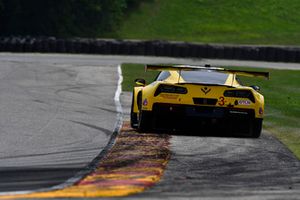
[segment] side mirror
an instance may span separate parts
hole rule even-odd
[[[143,79],[137,78],[139,79],[135,79],[135,81],[136,85],[141,86],[145,86],[146,85],[146,81]]]
[[[254,89],[254,90],[259,92],[260,91],[260,87],[255,85],[251,85],[253,86],[249,86]]]

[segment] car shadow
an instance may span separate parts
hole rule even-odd
[[[180,136],[189,136],[210,137],[219,137],[240,138],[251,138],[251,136],[247,131],[243,130],[234,130],[234,128],[220,125],[197,125],[193,126],[181,126],[180,128],[170,127],[161,127],[157,128],[147,131],[148,132],[160,134],[164,134]]]

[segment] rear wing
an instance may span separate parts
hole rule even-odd
[[[149,70],[168,71],[190,71],[209,70],[216,71],[220,72],[227,73],[244,76],[253,77],[260,77],[264,78],[269,79],[269,72],[247,71],[249,70],[237,70],[227,69],[219,67],[213,67],[209,65],[200,66],[186,65],[145,65],[145,71]]]

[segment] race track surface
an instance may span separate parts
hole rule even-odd
[[[161,198],[192,197],[216,197],[220,198],[229,197],[230,199],[234,197],[239,198],[252,196],[261,193],[262,197],[272,194],[275,197],[285,197],[289,199],[289,193],[295,196],[300,195],[299,175],[299,164],[291,154],[280,144],[272,137],[265,132],[259,140],[251,139],[225,138],[207,137],[183,136],[173,136],[171,140],[171,145],[172,157],[164,176],[163,180],[153,188],[141,195]],[[282,193],[276,194],[279,190]]]
[[[62,184],[71,184],[75,181],[69,178],[80,177],[77,172],[82,172],[89,164],[106,146],[114,130],[117,116],[114,100],[118,77],[117,65],[123,62],[162,63],[182,63],[197,64],[203,61],[161,58],[127,57],[71,55],[23,54],[0,54],[0,174],[0,192],[34,190],[56,186]],[[127,199],[225,199],[300,199],[300,162],[283,145],[268,133],[264,132],[261,138],[256,139],[221,137],[199,136],[192,136],[187,133],[183,135],[171,135],[169,140],[171,157],[160,182],[156,185],[142,193],[127,197]],[[130,106],[130,93],[123,93],[121,97],[126,121],[127,120]]]
[[[118,80],[117,68],[108,65],[102,66],[88,60],[83,63],[78,63],[71,58],[60,59],[50,58],[39,59],[39,56],[30,56],[26,59],[19,58],[10,60],[7,56],[1,54],[0,63],[0,133],[1,137],[0,144],[0,192],[24,190],[32,190],[49,187],[64,183],[68,179],[75,176],[77,172],[84,169],[100,152],[107,144],[113,131],[116,120],[116,112],[115,105],[113,100]]]

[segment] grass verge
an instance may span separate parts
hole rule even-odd
[[[288,70],[282,70],[270,69],[271,79],[269,80],[265,80],[257,78],[251,78],[241,77],[242,82],[246,85],[259,85],[263,94],[264,94],[266,103],[266,115],[264,121],[264,128],[273,134],[283,143],[300,159],[300,122],[299,124],[300,116],[300,83],[299,79],[300,75],[300,71]],[[151,83],[157,74],[156,70],[145,73],[143,65],[139,64],[122,64],[122,71],[124,78],[122,85],[123,91],[132,91],[134,84],[134,78],[144,78],[147,83]],[[256,68],[256,70],[266,71],[266,69],[262,69]],[[254,70],[254,68],[243,68],[242,69]],[[237,70],[242,68],[233,68]]]
[[[170,0],[150,0],[142,2],[140,7],[132,12],[124,20],[120,28],[115,32],[111,33],[108,37],[127,39],[171,40],[208,43],[227,43],[250,44],[269,44],[300,45],[300,28],[299,24],[300,20],[300,2],[297,0],[288,0],[284,1],[272,0],[259,0],[255,1],[249,0],[244,0],[240,1],[234,0]]]
[[[137,78],[142,78],[146,80],[146,84],[151,83],[155,78],[158,73],[157,71],[149,71],[145,72],[145,70],[144,65],[138,64],[122,64],[122,73],[123,77],[122,88],[123,91],[132,91],[132,90],[135,85],[134,80]]]

